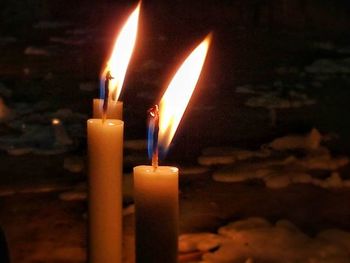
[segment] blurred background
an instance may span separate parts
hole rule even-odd
[[[321,134],[329,150],[336,155],[348,155],[350,151],[350,88],[350,2],[346,0],[237,0],[225,1],[143,0],[137,42],[130,64],[121,96],[124,106],[126,147],[124,159],[124,170],[127,175],[134,165],[148,162],[144,145],[147,129],[146,110],[158,102],[172,75],[186,56],[209,32],[213,32],[213,41],[197,87],[176,134],[171,150],[163,163],[190,167],[196,163],[204,148],[228,146],[255,150],[275,138],[288,134],[306,134],[314,128]],[[84,262],[86,208],[85,195],[86,167],[86,120],[92,115],[92,99],[99,95],[99,75],[109,55],[118,31],[137,2],[133,1],[101,0],[70,1],[64,0],[1,0],[0,6],[0,224],[7,237],[13,262]],[[350,230],[349,211],[341,205],[335,213],[337,217],[310,219],[308,214],[297,219],[299,225],[311,233],[324,226],[340,227]],[[233,216],[233,212],[217,221],[203,224],[203,229],[214,229]],[[330,199],[349,197],[349,192],[327,193]],[[196,229],[193,218],[182,225],[184,231]],[[78,190],[73,197],[60,195],[73,188]],[[128,194],[124,205],[132,203],[132,194]],[[242,209],[240,216],[255,214]],[[325,194],[317,191],[315,200]],[[347,177],[349,168],[345,168],[343,179]],[[282,212],[274,217],[290,215]],[[73,199],[79,202],[69,202],[63,199]]]

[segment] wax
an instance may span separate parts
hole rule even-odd
[[[122,263],[122,182],[123,148],[123,121],[106,119],[104,123],[101,119],[88,119],[87,124],[88,150],[89,162],[89,230],[89,253],[88,257],[90,263]]]
[[[155,169],[151,166],[138,166],[134,168],[134,187],[135,209],[135,223],[136,227],[135,231],[136,245],[136,263],[159,263],[161,262],[172,263],[177,263],[178,231],[178,167],[160,166]]]
[[[106,114],[107,119],[115,119],[122,120],[123,118],[123,102],[119,101],[110,100],[108,101],[107,116]],[[102,118],[102,111],[103,99],[95,99],[97,98],[93,99],[93,118]]]

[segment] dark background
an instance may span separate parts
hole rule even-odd
[[[336,154],[350,154],[350,61],[343,72],[323,73],[310,73],[305,69],[318,59],[326,59],[336,63],[350,57],[350,2],[346,0],[289,0],[175,1],[144,1],[142,5],[137,44],[128,70],[121,99],[124,103],[125,139],[146,139],[146,110],[159,100],[173,73],[188,53],[211,31],[214,37],[200,80],[175,137],[172,147],[164,163],[194,164],[202,149],[209,146],[230,146],[254,149],[276,137],[290,133],[305,133],[314,127],[324,134],[330,134],[333,139],[328,146]],[[25,104],[30,114],[18,116],[16,120],[29,126],[50,127],[50,117],[34,118],[30,109],[40,101],[46,105],[39,115],[67,107],[83,117],[64,120],[68,133],[75,142],[64,154],[50,155],[29,154],[18,156],[9,155],[3,147],[0,151],[0,185],[3,192],[0,202],[0,223],[9,240],[13,262],[52,262],[48,260],[35,261],[44,250],[51,251],[65,243],[73,247],[68,254],[76,255],[74,248],[85,246],[86,203],[61,203],[56,193],[86,180],[86,167],[79,173],[73,174],[63,169],[63,159],[72,155],[86,159],[86,140],[85,127],[86,119],[91,116],[92,99],[98,96],[99,74],[108,56],[117,32],[137,1],[87,0],[1,0],[0,5],[0,83],[12,92],[12,96],[1,96],[9,109],[18,109],[18,103]],[[318,207],[317,200],[326,194],[328,210],[319,208],[322,217],[312,216],[308,206],[301,205],[294,218],[301,227],[310,233],[324,227],[340,227],[349,230],[349,213],[340,205],[331,210],[332,202],[344,204],[349,192],[326,192],[302,187],[286,190],[288,203],[302,191]],[[315,105],[293,109],[278,109],[276,124],[272,125],[267,108],[251,108],[244,105],[250,95],[236,93],[237,87],[248,84],[263,90],[269,86],[269,91],[282,88],[284,94],[301,87],[302,93],[315,100]],[[1,121],[0,136],[15,135],[21,136],[22,131],[11,125],[11,121]],[[50,140],[20,145],[50,149]],[[46,51],[46,55],[29,55],[24,52],[30,46]],[[288,211],[277,209],[269,215],[275,218],[288,215]],[[278,199],[285,191],[267,193],[271,201]],[[147,162],[144,150],[136,163]],[[79,89],[85,82],[92,88],[86,91]],[[125,172],[130,172],[134,162],[125,165]],[[45,21],[55,24],[48,27],[39,26]],[[243,209],[238,216],[251,215]],[[60,234],[70,232],[63,241]],[[6,196],[7,189],[17,194]],[[239,188],[238,192],[243,196],[246,190]],[[337,217],[327,215],[332,210]],[[222,191],[231,192],[226,185]],[[298,201],[305,202],[303,194]],[[66,43],[54,41],[62,38]],[[209,228],[217,228],[218,222]]]
[[[342,134],[347,145],[348,126],[340,115],[348,109],[345,97],[348,93],[344,90],[336,77],[328,87],[316,90],[309,87],[308,76],[301,78],[295,74],[284,76],[275,72],[280,67],[295,67],[299,71],[319,58],[342,58],[347,56],[336,51],[315,47],[317,43],[331,43],[336,46],[347,46],[349,22],[348,15],[350,4],[346,1],[292,1],[265,1],[144,1],[140,21],[140,31],[135,51],[128,71],[122,99],[125,103],[126,137],[142,137],[145,133],[145,110],[158,101],[172,74],[188,52],[211,30],[214,34],[214,41],[197,90],[185,117],[196,121],[184,121],[176,139],[185,135],[189,124],[197,130],[210,141],[221,143],[242,143],[242,137],[248,136],[247,143],[261,140],[269,133],[282,133],[294,130],[298,131],[307,130],[312,126]],[[54,107],[68,107],[90,116],[90,100],[98,95],[98,91],[83,95],[78,88],[78,83],[86,81],[98,81],[99,73],[109,53],[116,34],[129,11],[137,3],[128,1],[75,1],[73,7],[71,1],[1,1],[1,31],[3,36],[14,36],[17,42],[1,46],[0,79],[14,91],[13,100],[33,101],[46,100]],[[280,124],[272,130],[262,126],[267,121],[251,118],[250,111],[241,107],[242,100],[234,92],[236,86],[247,84],[269,84],[281,80],[285,83],[293,85],[298,82],[305,83],[305,92],[321,100],[316,107],[298,115],[296,120],[281,119]],[[68,45],[52,42],[49,38],[56,37],[69,38],[69,31],[83,29],[80,44]],[[49,50],[50,56],[25,56],[22,51],[28,46],[42,47]],[[41,30],[34,26],[41,21],[58,21],[67,25]],[[204,113],[193,111],[191,107],[201,107],[212,106],[219,110]],[[250,128],[259,121],[260,134],[255,134],[255,129]],[[325,97],[340,95],[325,102]],[[23,69],[29,69],[31,73],[24,75]],[[324,103],[329,103],[338,106],[331,108]],[[142,92],[150,95],[140,99]],[[264,109],[252,113],[258,116]],[[49,73],[52,77],[48,82],[46,77]]]

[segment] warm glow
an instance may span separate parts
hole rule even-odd
[[[101,77],[101,82],[104,83],[107,71],[108,72],[109,70],[113,79],[109,83],[109,92],[111,99],[116,100],[119,98],[123,84],[128,65],[135,45],[137,33],[139,15],[140,7],[140,2],[136,8],[129,17],[119,34],[117,38],[111,55],[107,63],[106,67],[103,71]],[[103,85],[101,88],[105,87]]]
[[[4,119],[8,117],[9,111],[5,104],[6,103],[4,103],[2,98],[0,98],[0,120]]]
[[[159,135],[158,139],[159,145],[166,150],[169,146],[178,126],[199,78],[207,53],[211,40],[211,35],[208,35],[192,52],[186,59],[173,78],[162,98],[159,107]]]
[[[53,118],[52,121],[52,125],[59,125],[61,123],[60,119],[56,118]]]

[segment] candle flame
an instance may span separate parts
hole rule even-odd
[[[111,55],[101,75],[101,99],[103,99],[105,95],[104,90],[104,83],[107,72],[114,78],[110,80],[109,85],[109,92],[111,99],[116,101],[119,97],[121,92],[128,65],[135,45],[137,33],[139,16],[140,8],[141,3],[139,3],[126,21],[117,38]]]
[[[198,81],[207,53],[211,40],[211,34],[209,34],[192,52],[185,60],[176,73],[169,85],[162,98],[159,105],[159,132],[158,139],[160,150],[166,152],[170,144],[193,92]]]

